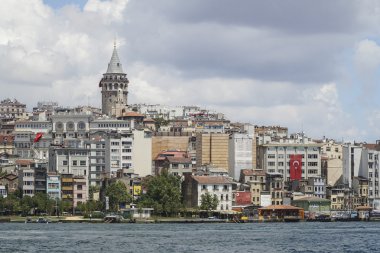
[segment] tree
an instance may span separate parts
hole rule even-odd
[[[120,203],[121,204],[131,202],[132,198],[132,197],[128,192],[127,188],[123,182],[119,181],[116,182],[111,184],[107,186],[106,191],[106,196],[109,197],[109,203],[110,211],[115,212],[119,210]]]
[[[216,209],[219,203],[219,201],[216,195],[211,195],[210,193],[206,193],[201,195],[201,204],[200,208],[203,210],[211,211]]]
[[[142,195],[140,202],[142,207],[153,207],[155,212],[159,214],[167,216],[177,214],[182,205],[181,200],[181,191],[180,187],[181,183],[179,177],[163,172],[162,174],[150,178],[143,184],[147,190],[146,194]]]

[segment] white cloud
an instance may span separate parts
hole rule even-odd
[[[364,120],[360,113],[369,110],[361,104],[355,106],[355,115],[347,100],[347,92],[354,98],[357,90],[365,90],[369,96],[374,96],[378,81],[377,71],[380,64],[380,49],[375,40],[362,38],[380,36],[377,27],[380,13],[372,10],[373,5],[378,6],[375,2],[369,1],[362,5],[339,2],[338,6],[344,7],[345,12],[338,16],[332,14],[343,10],[332,4],[329,19],[321,20],[318,14],[323,8],[311,8],[301,4],[312,17],[304,17],[305,23],[294,19],[294,11],[285,6],[281,18],[273,21],[269,16],[271,4],[256,8],[255,17],[241,15],[241,10],[222,10],[212,13],[214,1],[199,2],[195,4],[169,1],[125,0],[88,0],[82,10],[72,5],[56,10],[44,5],[42,0],[3,0],[0,12],[0,85],[2,98],[14,97],[28,104],[29,108],[41,100],[56,100],[63,105],[90,104],[100,106],[100,91],[98,83],[106,69],[115,37],[120,42],[119,55],[130,80],[129,102],[134,103],[161,103],[173,105],[198,105],[224,112],[229,119],[255,123],[288,126],[292,131],[305,130],[313,136],[351,137],[372,138],[379,134],[376,129],[377,122]],[[347,91],[347,83],[339,75],[343,65],[353,65],[353,72],[358,71],[360,78],[359,83],[352,79],[354,91]],[[343,52],[351,51],[349,60],[340,58]],[[223,15],[232,12],[235,18]]]

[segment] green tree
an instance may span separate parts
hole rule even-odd
[[[158,129],[162,126],[167,126],[169,123],[170,122],[162,118],[155,118],[154,121],[155,121],[155,125],[156,129]]]
[[[22,214],[26,216],[26,215],[30,214],[31,209],[34,208],[34,203],[32,197],[28,196],[25,196],[21,199],[20,206]]]
[[[146,194],[142,195],[140,202],[141,206],[146,207],[153,207],[155,212],[156,213],[167,216],[177,214],[182,206],[181,199],[181,191],[180,187],[181,185],[180,178],[176,176],[169,174],[165,170],[162,174],[150,178],[143,184],[147,190]]]
[[[214,210],[216,209],[218,204],[219,204],[219,201],[216,195],[211,195],[210,193],[206,193],[201,195],[201,204],[200,208],[203,210],[207,210],[209,211]]]
[[[118,212],[120,204],[126,203],[130,203],[132,199],[132,197],[128,192],[127,188],[123,182],[119,181],[116,182],[111,184],[107,186],[106,191],[106,196],[109,197],[109,203],[110,211],[114,212]]]

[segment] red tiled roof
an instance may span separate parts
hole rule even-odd
[[[171,163],[191,163],[191,158],[183,157],[175,157],[169,156],[165,158]]]
[[[202,184],[231,184],[232,182],[229,178],[221,176],[193,176],[191,177],[199,183]]]
[[[243,169],[242,172],[244,176],[265,176],[266,174],[266,172],[262,170],[257,170]]]
[[[14,138],[14,136],[10,135],[0,135],[0,144],[4,144],[5,143],[9,144],[13,144]]]
[[[131,112],[124,112],[122,115],[122,116],[127,117],[144,117],[144,115],[133,111],[129,111]]]
[[[363,144],[364,148],[365,146],[366,148],[371,150],[375,150],[379,151],[380,149],[380,145],[376,144]]]
[[[15,161],[17,165],[25,165],[23,166],[34,164],[34,161],[32,160],[24,160],[20,159]]]
[[[150,118],[146,118],[142,121],[145,122],[156,122],[152,119]]]

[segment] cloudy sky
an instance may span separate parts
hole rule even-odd
[[[341,1],[337,0],[267,0],[263,1],[199,0],[186,1],[162,0],[1,0],[0,16],[0,99],[15,98],[27,104],[29,110],[39,101],[57,101],[61,105],[101,105],[98,83],[108,64],[116,37],[120,59],[130,81],[129,103],[158,103],[170,105],[196,105],[222,112],[233,121],[240,121],[263,125],[277,125],[288,126],[291,132],[304,131],[311,137],[320,138],[324,136],[341,140],[360,140],[372,142],[380,138],[380,71],[380,0]]]

